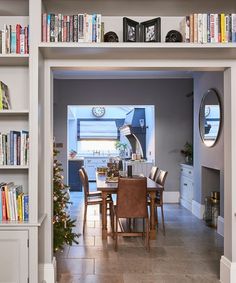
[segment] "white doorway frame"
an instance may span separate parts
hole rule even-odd
[[[44,185],[47,190],[45,190],[45,206],[48,217],[46,223],[47,238],[51,236],[51,240],[44,245],[45,252],[49,261],[53,261],[52,242],[52,190],[48,189],[52,186],[52,166],[53,162],[52,157],[53,147],[53,70],[58,69],[105,70],[141,70],[177,70],[200,71],[224,71],[224,166],[224,254],[221,259],[220,270],[220,276],[221,282],[225,283],[236,282],[236,145],[236,116],[236,61],[228,60],[45,60],[44,67],[44,91],[38,95],[43,96],[44,127]]]

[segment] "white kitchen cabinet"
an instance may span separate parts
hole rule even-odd
[[[29,255],[28,248],[28,231],[5,231],[1,230],[0,235],[0,247],[1,255],[5,255],[0,257],[0,282],[15,283],[24,283],[28,282],[28,253]]]
[[[180,177],[180,201],[181,205],[188,209],[188,210],[192,211],[193,190],[194,186],[193,179],[193,175],[194,169],[193,171],[193,166],[185,164],[181,164],[180,167],[180,172],[181,170]]]
[[[84,160],[84,164],[85,170],[86,170],[88,175],[89,181],[95,181],[96,179],[96,173],[97,167],[102,167],[107,166],[108,160],[109,162],[109,157],[85,157]]]
[[[128,165],[132,165],[132,174],[135,175],[139,175],[141,174],[145,176],[146,177],[148,177],[151,171],[152,165],[153,167],[153,162],[143,161],[129,161],[125,162],[125,167],[126,169]]]

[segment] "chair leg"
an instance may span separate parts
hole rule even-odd
[[[116,215],[115,220],[116,218],[115,223],[115,250],[117,253],[118,247],[118,218]]]
[[[155,224],[158,225],[158,210],[156,206],[155,213],[155,217],[154,215],[155,219]]]
[[[165,235],[165,230],[164,217],[163,205],[161,205],[162,221],[163,231],[164,237]]]
[[[112,232],[114,238],[114,208],[112,202],[110,205],[110,217]]]
[[[83,233],[84,235],[85,227],[86,220],[87,214],[87,204],[85,204],[84,208],[84,212],[83,225]]]
[[[146,242],[146,248],[149,253],[150,251],[150,242],[149,229],[150,231],[149,223],[149,219],[147,218],[145,219],[146,233],[146,240],[145,238]]]

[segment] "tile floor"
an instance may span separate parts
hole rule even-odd
[[[199,220],[195,217],[186,209],[176,204],[170,204],[164,206],[166,229],[166,236],[164,237],[160,226],[157,235],[157,240],[151,242],[151,249],[150,253],[146,252],[141,238],[119,238],[119,245],[118,252],[114,252],[113,241],[110,237],[107,241],[103,241],[101,237],[101,217],[98,206],[89,206],[88,213],[86,231],[84,235],[79,238],[79,244],[71,247],[66,247],[64,251],[57,255],[58,275],[58,279],[60,283],[157,283],[179,283],[192,282],[201,283],[219,282],[220,258],[223,253],[223,238],[217,234],[215,230],[205,226],[204,222]],[[71,199],[74,203],[71,207],[71,216],[77,220],[75,231],[82,232],[83,208],[83,197],[82,193],[71,193]]]

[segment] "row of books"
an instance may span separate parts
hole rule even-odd
[[[0,82],[0,110],[11,109],[10,99],[9,95],[8,86],[1,81]]]
[[[21,130],[23,131],[11,131],[8,133],[0,133],[0,165],[21,165],[25,166],[28,165],[29,161],[29,132],[27,131]]]
[[[236,14],[223,14],[225,13],[217,14],[199,14],[195,13],[188,16],[186,16],[181,23],[181,27],[180,28],[184,37],[184,42],[199,43],[221,43],[236,42]]]
[[[54,14],[52,13],[48,14],[44,13],[42,16],[42,41],[45,42],[101,42],[103,38],[104,28],[102,24],[102,18],[101,14],[95,14],[91,15],[87,14],[65,15],[61,14]]]
[[[29,199],[28,194],[25,194],[21,185],[16,185],[12,182],[10,183],[6,183],[2,182],[1,184],[0,182],[0,221],[28,221],[29,219]]]
[[[0,53],[3,54],[29,54],[29,26],[23,27],[19,24],[14,25],[10,25],[4,24],[4,26],[3,30],[0,30]]]

